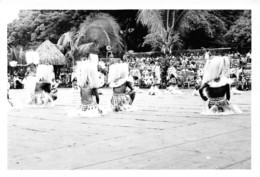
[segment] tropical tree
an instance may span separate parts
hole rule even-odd
[[[143,45],[151,45],[154,50],[158,49],[159,48],[162,52],[167,53],[171,53],[174,48],[181,48],[182,44],[182,42],[180,38],[180,29],[185,17],[189,11],[187,10],[139,10],[137,18],[137,22],[139,22],[144,25],[147,26],[149,33],[144,37],[144,41]]]
[[[183,40],[184,44],[184,48],[191,48],[212,47],[221,47],[221,46],[225,45],[225,43],[224,36],[227,31],[227,28],[225,23],[222,19],[218,12],[219,11],[207,10],[190,10],[188,14],[185,16],[183,25],[182,26],[182,30],[181,37]]]
[[[76,35],[75,45],[74,46],[76,50],[78,50],[79,54],[86,53],[88,52],[85,50],[90,50],[90,52],[95,53],[99,53],[101,49],[107,50],[113,53],[122,53],[123,51],[123,46],[122,39],[119,33],[120,31],[120,27],[118,23],[116,22],[115,18],[108,14],[104,13],[93,13],[88,16],[87,17],[85,21],[81,24],[79,30]]]
[[[231,26],[229,31],[227,32],[225,36],[227,41],[234,44],[234,48],[235,47],[243,49],[247,49],[247,50],[251,49],[251,11],[249,10],[245,10],[238,20],[235,21],[234,25]]]
[[[61,36],[58,41],[56,45],[59,50],[65,55],[66,55],[66,53],[72,49],[73,45],[73,41],[75,40],[76,34],[76,28],[74,27],[72,28],[71,29],[71,30],[61,35]]]
[[[33,46],[36,48],[38,46],[44,41],[48,39],[53,43],[57,43],[57,42],[61,35],[68,31],[73,27],[78,27],[92,11],[72,10],[21,10],[19,14],[19,19],[14,21],[8,25],[7,29],[8,41],[14,46],[18,45],[22,45],[25,50]]]

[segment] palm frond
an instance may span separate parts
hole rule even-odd
[[[171,39],[169,41],[169,45],[170,43],[169,47],[172,51],[173,48],[180,49],[181,49],[183,45],[182,40],[180,38],[180,33],[175,33],[172,37],[171,35]]]
[[[185,17],[189,11],[190,10],[182,10],[180,14],[181,15],[178,15],[174,23],[174,28],[173,29],[174,31],[178,31],[178,30],[183,22],[183,21]]]
[[[150,45],[153,49],[157,48],[161,48],[165,43],[163,40],[163,38],[159,35],[155,33],[151,33],[153,34],[149,34],[144,37],[145,40],[144,41],[143,46],[148,45]]]
[[[89,43],[83,44],[77,47],[77,49],[74,53],[74,58],[77,60],[84,57],[88,57],[89,53],[93,53],[98,54],[99,52],[99,50],[95,43],[91,42]]]
[[[88,43],[93,42],[99,44],[96,46],[100,47],[107,46],[109,45],[112,46],[112,50],[115,52],[122,51],[123,47],[123,44],[122,39],[119,35],[120,28],[118,24],[114,18],[108,14],[100,13],[96,14],[94,13],[87,17],[85,21],[81,24],[79,32],[78,32],[76,41],[75,45],[78,46]]]
[[[161,48],[161,50],[165,52],[171,50],[173,47],[178,48],[182,47],[182,42],[180,39],[179,33],[177,33],[180,29],[180,28],[184,21],[186,14],[190,11],[186,10],[139,10],[137,18],[137,22],[139,22],[143,25],[146,26],[149,30],[149,34],[144,38],[145,40],[142,46],[146,45],[150,45],[154,48]]]
[[[173,25],[175,21],[175,16],[176,10],[161,10],[160,12],[162,19],[164,27],[166,30],[166,31],[170,31],[170,30]]]
[[[161,14],[162,13],[158,10],[140,10],[138,13],[137,18],[137,22],[141,23],[142,25],[147,26],[151,33],[157,32],[157,33],[161,34],[161,35],[165,33],[166,29],[164,28],[163,21]]]
[[[65,48],[66,48],[70,47],[70,43],[72,39],[71,40],[70,33],[71,32],[67,32],[63,34],[59,39],[57,43],[57,45],[61,46]]]

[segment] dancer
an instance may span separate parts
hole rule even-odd
[[[38,52],[31,51],[27,51],[26,54],[26,58],[27,66],[28,64],[27,70],[25,74],[25,78],[22,81],[22,82],[24,85],[24,89],[26,90],[27,96],[28,99],[31,99],[35,91],[35,88],[36,84],[39,80],[40,79],[36,77],[37,67],[37,66],[39,63],[39,56]],[[30,101],[32,100],[28,100]]]
[[[37,69],[37,65],[36,65],[33,63],[29,64],[29,65],[27,69],[27,73],[26,71],[25,77],[22,81],[23,85],[24,83],[24,88],[27,92],[28,96],[26,97],[30,98],[34,93],[35,89],[35,85],[38,80],[39,82],[39,79],[37,79],[36,74]]]
[[[211,54],[209,50],[205,48],[203,48],[204,54],[204,58],[206,61],[207,63],[209,61]]]
[[[36,74],[37,82],[33,85],[35,89],[33,95],[32,93],[31,98],[29,102],[30,105],[39,106],[51,106],[55,105],[53,103],[57,98],[57,88],[58,84],[55,82],[55,78],[52,65],[38,65],[37,71]]]
[[[167,78],[168,87],[165,89],[172,94],[183,94],[183,92],[179,90],[177,83],[177,81],[178,77],[176,68],[172,65],[173,63],[171,62],[171,66],[169,67],[167,71],[167,75],[166,80]]]
[[[233,84],[231,84],[231,93],[234,95],[240,95],[242,92],[238,90],[237,89],[236,87],[238,82],[237,81],[237,73],[238,73],[236,69],[234,68],[232,68],[231,71],[230,77],[233,81]]]
[[[229,64],[227,59],[224,57],[213,57],[215,58],[211,59],[209,63],[207,68],[205,68],[205,72],[203,78],[202,86],[200,87],[199,92],[201,97],[204,101],[208,101],[206,111],[203,112],[203,114],[209,115],[238,114],[243,112],[234,105],[229,104],[230,96],[230,85],[232,81],[231,79],[227,78],[226,72],[228,69]],[[205,96],[203,92],[204,88],[207,92],[207,96]]]
[[[138,67],[138,64],[135,64],[133,69],[130,71],[130,75],[133,79],[134,86],[134,90],[137,92],[142,93],[142,91],[140,89],[140,80],[141,76],[140,71]]]
[[[197,76],[199,77],[195,79],[196,81],[195,85],[195,89],[192,93],[193,96],[199,96],[200,94],[199,93],[199,89],[202,83],[202,77],[201,76]]]
[[[19,75],[18,71],[15,70],[13,74],[13,79],[14,89],[21,89],[23,84],[22,83],[22,79]]]
[[[155,62],[155,64],[152,60],[151,65],[152,63],[152,73],[153,79],[152,86],[150,88],[148,92],[149,95],[156,95],[160,94],[159,87],[161,80],[160,76],[161,72],[160,71],[160,67],[158,63],[159,62]]]
[[[76,72],[77,84],[80,89],[81,104],[79,108],[76,110],[70,112],[68,116],[90,117],[97,117],[101,116],[103,112],[99,107],[99,99],[98,88],[100,84],[100,82],[98,76],[97,65],[89,60],[83,60],[85,61],[81,61],[77,62]],[[95,101],[94,99],[95,96]]]
[[[76,67],[74,65],[73,70],[71,75],[72,87],[72,91],[74,92],[78,92],[80,90],[78,86],[77,85],[76,71]]]
[[[145,86],[147,88],[151,86],[153,78],[152,80],[148,70],[146,66],[143,68],[142,75],[141,77],[143,78],[141,79]]]
[[[116,112],[121,111],[131,111],[135,110],[132,105],[135,98],[135,92],[132,85],[131,81],[129,78],[129,73],[128,64],[126,63],[115,63],[110,66],[109,71],[108,80],[109,86],[113,88],[113,95],[111,100],[112,110]],[[128,92],[127,89],[131,89]]]

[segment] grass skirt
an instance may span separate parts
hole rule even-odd
[[[50,94],[49,94],[44,91],[41,91],[37,92],[31,95],[31,100],[30,98],[29,105],[32,106],[38,106],[40,107],[51,106],[55,105],[53,103],[53,99]]]
[[[81,104],[79,108],[70,112],[69,112],[68,116],[73,117],[99,117],[104,114],[104,111],[101,110],[98,105],[94,102],[93,103],[85,105]]]
[[[131,100],[131,99],[129,95],[123,94],[115,94],[112,96],[111,103],[112,110],[116,112],[121,111],[134,111],[138,109],[134,108],[131,104],[130,106]]]
[[[206,102],[205,111],[202,112],[202,114],[207,115],[226,115],[237,114],[241,114],[242,112],[237,106],[230,104],[226,98],[222,97],[218,97],[220,98],[208,98],[210,99]]]

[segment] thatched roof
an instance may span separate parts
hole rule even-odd
[[[66,60],[65,56],[59,51],[55,45],[48,40],[47,40],[41,44],[37,49],[36,51],[39,53],[40,59],[39,64],[43,64],[60,65],[65,65],[67,61]]]

